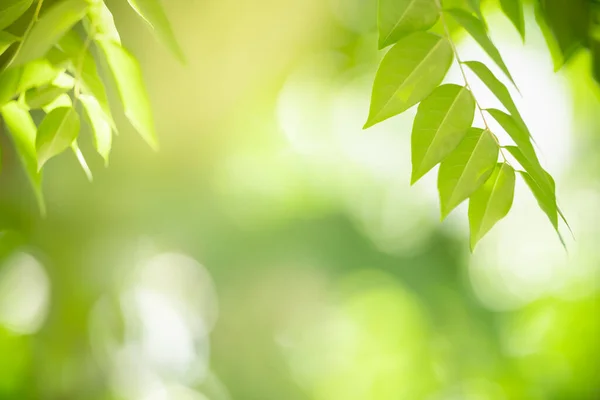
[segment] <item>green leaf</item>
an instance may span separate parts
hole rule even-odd
[[[22,69],[8,69],[0,72],[0,107],[7,103],[18,93],[18,89],[19,83],[21,79],[22,73]]]
[[[125,114],[133,126],[153,149],[158,149],[158,143],[155,131],[151,108],[145,86],[143,82],[139,65],[136,59],[118,43],[99,39],[98,43],[105,57],[114,77],[120,97],[124,107]]]
[[[20,17],[32,4],[33,0],[3,0],[0,4],[0,29],[4,29],[10,25]]]
[[[72,107],[72,103],[71,99],[68,94],[64,93],[58,96],[58,97],[48,104],[41,108],[45,111],[43,112],[49,113],[53,110],[57,108],[64,107]]]
[[[91,182],[93,181],[93,176],[91,170],[88,165],[83,154],[80,149],[78,145],[77,140],[74,140],[71,145],[71,147],[79,163],[83,170],[86,175],[87,179]]]
[[[558,234],[561,241],[564,246],[564,241],[559,231],[558,222],[558,211],[556,203],[556,198],[549,195],[529,173],[522,171],[518,171],[530,189],[536,199],[541,210],[546,214],[555,230]]]
[[[467,88],[452,84],[447,84],[437,88],[425,99],[419,105],[413,126],[412,137],[412,180],[413,184],[447,156],[456,148],[466,134],[473,121],[475,108],[475,101],[471,93]]]
[[[499,148],[490,131],[472,127],[456,149],[441,163],[438,178],[438,189],[440,197],[442,220],[446,217],[450,212],[471,195],[489,178],[493,171],[498,159]]]
[[[36,127],[28,111],[20,106],[16,101],[12,101],[3,106],[0,111],[9,131],[15,145],[15,147],[27,174],[29,180],[33,188],[42,215],[45,215],[45,205],[42,193],[42,173],[38,171],[35,141],[36,141]]]
[[[70,57],[71,63],[68,69],[74,75],[80,73],[82,92],[93,95],[98,101],[112,129],[116,131],[116,126],[113,119],[104,83],[99,75],[95,60],[92,54],[88,49],[84,49],[85,45],[80,36],[74,31],[70,31],[60,40],[59,45],[63,50]]]
[[[58,68],[53,65],[46,59],[39,59],[26,64],[23,68],[22,76],[21,77],[18,88],[18,92],[23,92],[33,87],[37,87],[48,84],[58,77],[63,71],[63,69]]]
[[[495,62],[511,81],[516,88],[517,86],[512,77],[498,50],[487,34],[485,26],[482,21],[465,11],[460,9],[451,9],[446,10],[479,44],[490,57]]]
[[[173,53],[182,63],[186,62],[184,54],[177,40],[164,10],[160,0],[127,0],[131,6],[155,31],[158,36]]]
[[[498,99],[507,110],[515,119],[519,124],[522,129],[526,131],[529,136],[529,131],[514,102],[506,86],[499,80],[498,80],[485,64],[477,61],[467,61],[462,63],[469,67],[490,90]]]
[[[395,43],[403,37],[414,32],[427,30],[435,24],[439,17],[439,9],[435,0],[379,0],[378,22],[379,28],[379,48],[381,49]]]
[[[469,206],[469,218],[471,237],[470,242],[472,252],[475,248],[477,243],[491,230],[493,226],[507,215],[512,206],[514,196],[515,180],[515,172],[513,168],[504,162],[497,165],[492,174],[484,184],[470,197]]]
[[[505,148],[533,178],[544,191],[549,196],[556,200],[555,189],[553,180],[551,180],[550,174],[544,170],[535,154],[525,154],[520,147],[513,146],[506,146]]]
[[[112,136],[111,127],[96,98],[88,95],[82,94],[79,99],[83,105],[86,112],[86,115],[92,130],[94,138],[94,144],[96,149],[105,161],[105,164],[108,165],[110,150],[111,152]]]
[[[472,11],[474,11],[479,19],[484,23],[485,23],[483,15],[481,9],[480,0],[468,0],[468,4]]]
[[[19,38],[7,32],[1,31],[0,32],[0,55],[2,55],[11,45],[19,40]]]
[[[503,12],[511,21],[521,36],[522,40],[525,41],[525,24],[523,6],[521,0],[500,0],[501,8]]]
[[[120,36],[115,25],[113,15],[103,1],[99,1],[90,6],[87,18],[84,22],[88,34],[93,34],[96,39],[103,40],[109,40],[121,43]]]
[[[485,111],[491,115],[500,125],[513,140],[515,143],[528,158],[533,159],[537,159],[530,134],[522,129],[522,125],[512,116],[498,109],[486,109]]]
[[[11,64],[13,66],[18,66],[42,57],[50,50],[70,28],[85,16],[89,3],[85,0],[66,0],[55,4],[46,11],[33,26],[22,42]]]
[[[53,110],[43,119],[38,129],[36,141],[36,145],[38,160],[38,169],[41,169],[48,160],[69,148],[78,135],[80,126],[79,118],[76,111],[70,107],[61,107]]]
[[[428,96],[441,82],[448,70],[453,60],[453,54],[451,46],[447,39],[430,33],[419,32],[402,39],[390,49],[383,59],[376,75],[371,98],[371,103],[369,116],[364,128],[367,128],[377,123],[403,112]]]
[[[62,94],[67,92],[70,88],[53,85],[52,84],[46,86],[35,88],[29,89],[24,95],[25,104],[31,109],[42,108],[53,102]]]

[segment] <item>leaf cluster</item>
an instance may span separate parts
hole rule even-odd
[[[375,77],[366,128],[399,114],[418,104],[411,135],[412,179],[413,184],[439,164],[438,187],[442,220],[446,217],[461,203],[468,200],[471,250],[491,230],[494,225],[506,216],[512,207],[516,177],[520,176],[528,186],[559,236],[559,217],[564,217],[557,203],[554,179],[542,167],[534,146],[532,136],[513,99],[508,87],[482,62],[461,60],[450,35],[446,19],[452,19],[477,42],[508,81],[518,91],[517,85],[497,48],[489,36],[479,0],[468,0],[466,8],[444,8],[440,0],[379,0],[378,28],[380,49],[391,46],[383,58]],[[497,97],[505,110],[481,107],[471,91],[467,77],[468,69]],[[502,9],[524,40],[525,28],[522,0],[501,0]],[[460,68],[465,84],[441,84],[454,61]],[[513,140],[511,144],[502,144],[486,122],[491,116]],[[481,114],[484,127],[473,126],[476,111]],[[442,30],[442,35],[433,32]]]
[[[69,149],[73,151],[89,179],[92,175],[77,142],[83,119],[93,134],[94,147],[107,164],[109,159],[113,136],[117,131],[106,89],[106,84],[114,84],[125,114],[131,124],[151,147],[156,149],[158,145],[150,104],[138,61],[122,44],[110,10],[102,0],[2,0],[0,7],[0,113],[33,188],[43,214],[42,178],[44,167],[49,160]],[[128,0],[130,5],[181,61],[185,59],[159,0]]]

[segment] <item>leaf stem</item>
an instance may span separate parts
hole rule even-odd
[[[444,28],[445,34],[451,46],[452,50],[454,54],[464,81],[465,86],[471,93],[475,102],[476,108],[481,116],[486,130],[488,131],[495,141],[499,148],[500,153],[504,162],[508,163],[502,147],[497,136],[491,131],[487,122],[483,109],[477,100],[474,94],[470,85],[464,68],[463,63],[458,52],[455,44],[451,36],[450,31],[446,22],[443,9],[441,5],[440,0],[436,0],[437,5],[439,9],[440,16],[440,20]]]

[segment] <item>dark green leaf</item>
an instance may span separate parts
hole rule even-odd
[[[434,92],[421,102],[418,108],[413,127],[412,136],[412,183],[414,183],[440,162],[455,149],[466,134],[473,121],[475,108],[475,101],[471,93],[467,88],[451,84],[437,87]]]
[[[43,119],[38,129],[36,141],[36,145],[38,161],[38,169],[41,169],[48,160],[69,148],[78,135],[80,126],[79,118],[76,111],[70,107],[61,107],[53,110]]]
[[[106,166],[108,163],[112,140],[112,136],[111,127],[96,98],[88,95],[82,94],[79,99],[83,105],[94,136],[94,140],[95,148],[105,161]]]
[[[151,108],[145,86],[143,82],[140,68],[136,59],[118,43],[106,40],[99,40],[98,43],[104,54],[110,69],[114,77],[120,97],[124,107],[125,114],[133,126],[150,145],[154,149],[158,149],[158,143],[155,131]]]
[[[414,32],[427,30],[435,24],[438,20],[440,11],[435,0],[379,0],[379,14],[378,18],[379,26],[379,48],[381,49],[395,43],[403,37]]]
[[[369,116],[364,128],[369,127],[386,119],[401,113],[425,98],[438,86],[447,72],[453,60],[453,54],[451,46],[447,39],[430,33],[418,32],[402,39],[390,49],[383,59],[376,75],[371,98],[371,104]]]
[[[477,16],[481,21],[485,23],[481,8],[480,0],[468,0],[468,4],[471,9],[475,12]]]
[[[33,26],[24,39],[12,62],[12,66],[18,66],[42,57],[50,50],[70,28],[85,16],[89,3],[85,0],[66,0],[55,4],[46,11]]]
[[[500,0],[500,4],[503,12],[511,21],[521,36],[524,41],[525,38],[525,26],[523,6],[521,0]]]
[[[33,0],[2,0],[0,3],[0,29],[4,29],[10,25],[20,17],[32,4]]]
[[[477,243],[491,230],[493,226],[507,215],[513,203],[515,183],[515,170],[505,162],[497,165],[493,173],[483,185],[470,197],[469,206],[469,218],[471,237],[470,242],[472,251],[474,250]]]
[[[491,175],[497,162],[499,152],[499,148],[491,133],[478,128],[471,128],[458,146],[440,165],[438,180],[438,189],[440,197],[442,219],[446,217],[451,211],[476,191]]]
[[[11,45],[19,40],[19,38],[7,32],[1,31],[0,32],[0,55],[2,55]]]
[[[451,9],[446,11],[474,38],[490,57],[500,68],[515,86],[516,88],[516,84],[513,79],[498,50],[487,34],[485,26],[482,21],[463,10],[459,9]]]
[[[128,0],[129,3],[136,12],[154,29],[158,36],[174,54],[178,57],[180,61],[185,63],[185,56],[177,40],[164,10],[160,0]]]
[[[45,205],[42,194],[42,174],[38,171],[35,141],[36,141],[36,127],[28,111],[20,106],[15,100],[3,106],[1,110],[2,116],[7,126],[15,145],[17,151],[34,191],[41,213],[45,215]]]

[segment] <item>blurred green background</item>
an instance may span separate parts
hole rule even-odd
[[[465,206],[440,223],[434,173],[410,188],[410,131],[414,110],[362,132],[368,108],[370,87],[381,52],[376,51],[376,0],[174,0],[163,2],[189,59],[182,67],[153,37],[123,0],[108,1],[126,46],[140,59],[154,109],[161,145],[159,153],[152,152],[122,119],[108,169],[86,140],[81,144],[95,175],[90,184],[70,152],[49,163],[44,185],[49,215],[41,219],[26,179],[5,134],[1,135],[3,169],[0,187],[0,399],[163,400],[405,400],[583,400],[600,399],[600,96],[589,72],[589,56],[582,52],[566,69],[554,74],[550,57],[529,7],[526,44],[490,1],[486,12],[493,36],[522,91],[519,104],[540,148],[545,166],[556,178],[561,204],[576,234],[565,253],[553,230],[524,186],[518,184],[514,208],[471,256]],[[466,37],[458,42],[462,58],[486,59],[482,51]],[[497,105],[492,95],[476,85],[473,89],[487,107]],[[461,82],[459,72],[452,69],[446,81]]]

